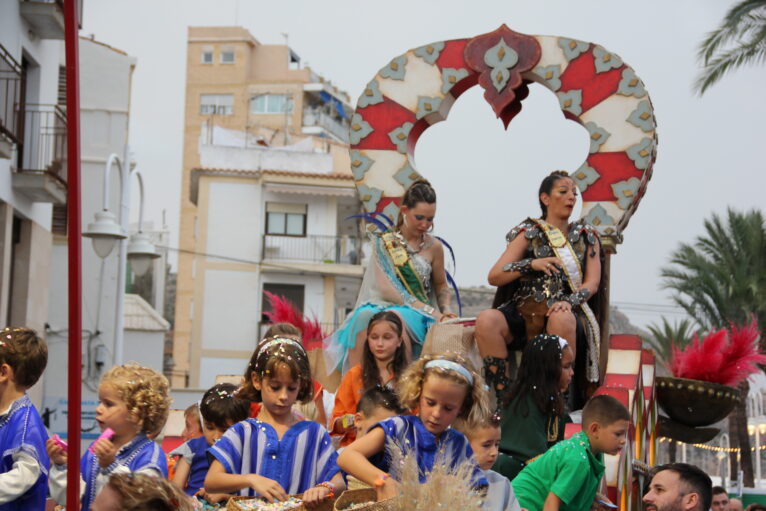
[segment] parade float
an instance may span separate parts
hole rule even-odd
[[[492,32],[474,37],[435,42],[412,49],[391,59],[366,85],[351,120],[350,137],[351,168],[362,205],[368,214],[397,218],[399,199],[412,182],[420,177],[413,157],[418,140],[428,127],[447,119],[451,107],[466,90],[479,84],[492,110],[506,128],[521,109],[530,87],[543,86],[557,96],[564,117],[582,125],[589,133],[588,157],[571,174],[582,195],[582,217],[597,229],[605,252],[604,279],[597,297],[605,306],[609,299],[609,259],[623,239],[623,234],[644,193],[651,176],[657,148],[656,122],[650,97],[637,73],[618,56],[601,45],[560,36],[535,36],[518,33],[503,25]],[[651,351],[643,348],[639,336],[607,334],[608,313],[601,316],[600,385],[595,393],[613,395],[629,408],[632,416],[630,439],[619,456],[606,456],[608,495],[623,510],[639,509],[644,472],[633,468],[654,465],[656,456],[658,414],[655,387],[655,358]],[[572,424],[567,427],[567,437],[578,431],[579,425]]]

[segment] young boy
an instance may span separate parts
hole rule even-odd
[[[182,437],[185,442],[202,436],[203,434],[198,404],[194,403],[185,409],[184,414],[185,426],[182,432]]]
[[[366,390],[362,395],[357,405],[357,411],[354,416],[354,424],[356,428],[356,438],[360,438],[366,434],[372,426],[386,419],[399,415],[404,414],[405,410],[402,408],[396,395],[390,388],[377,386]]]
[[[587,402],[582,414],[582,431],[574,435],[569,439],[558,443],[544,454],[526,466],[512,482],[512,486],[522,508],[532,511],[549,511],[590,509],[596,496],[597,489],[605,469],[603,462],[603,453],[618,454],[625,444],[630,418],[628,410],[616,399],[607,395],[600,395],[592,398]]]
[[[0,333],[0,453],[0,510],[45,509],[48,473],[50,462],[45,445],[48,435],[38,413],[27,396],[26,391],[36,383],[46,367],[48,354],[46,343],[33,330],[25,328],[5,328]]]
[[[520,505],[516,498],[510,481],[504,476],[491,470],[498,456],[501,437],[500,423],[492,418],[488,418],[485,422],[475,425],[469,426],[465,423],[461,423],[456,429],[463,433],[468,439],[478,464],[489,484],[488,490],[483,508],[489,511],[520,511]]]
[[[375,424],[389,418],[405,413],[405,411],[401,406],[396,395],[391,389],[384,387],[376,386],[363,393],[357,405],[357,411],[354,416],[354,425],[356,429],[356,439],[363,437]],[[348,490],[355,489],[370,488],[368,485],[348,474],[347,479]],[[344,448],[339,448],[340,453]]]
[[[222,383],[214,386],[205,392],[199,406],[199,413],[202,419],[203,427],[203,436],[193,438],[171,452],[170,456],[182,456],[176,465],[176,470],[172,480],[180,489],[185,491],[188,496],[198,495],[213,503],[227,499],[231,495],[221,494],[208,494],[203,490],[204,483],[210,464],[207,454],[208,448],[216,442],[226,431],[230,426],[245,419],[249,416],[249,402],[236,398],[237,387],[229,383]]]

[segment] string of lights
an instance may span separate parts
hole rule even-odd
[[[705,444],[685,444],[693,447],[714,452],[737,453],[741,452],[741,449],[737,447],[726,447],[716,446]],[[766,449],[766,444],[761,446],[754,446],[749,449],[753,452],[757,450],[761,451]],[[659,443],[669,442],[673,441],[672,439],[665,437],[661,437],[657,439]]]

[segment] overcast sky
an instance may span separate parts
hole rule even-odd
[[[289,33],[289,44],[307,64],[356,98],[381,66],[408,49],[441,40],[470,37],[491,31],[503,23],[520,33],[564,36],[594,42],[621,56],[644,81],[654,104],[659,136],[658,157],[647,193],[625,232],[625,240],[612,260],[611,299],[638,324],[659,321],[658,309],[671,304],[670,295],[660,287],[659,270],[680,242],[689,242],[703,231],[703,220],[730,207],[744,210],[762,206],[765,188],[764,137],[766,66],[741,70],[727,77],[700,99],[691,92],[691,85],[698,71],[695,48],[706,32],[714,29],[732,2],[719,0],[575,1],[508,0],[363,2],[348,0],[313,1],[197,0],[86,0],[82,32],[137,57],[132,96],[130,141],[146,183],[148,220],[160,225],[164,210],[174,247],[178,238],[187,26],[241,26],[246,28],[263,44],[282,44]],[[526,216],[539,215],[536,192],[539,182],[551,169],[577,169],[588,154],[587,131],[562,117],[555,94],[535,84],[519,115],[505,132],[476,87],[462,95],[446,121],[427,129],[418,143],[415,167],[433,183],[438,193],[437,233],[452,243],[458,255],[457,281],[461,286],[485,284],[487,271],[504,249],[504,234]],[[668,309],[671,320],[679,317],[678,312]]]

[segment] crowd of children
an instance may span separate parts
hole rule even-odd
[[[491,416],[488,390],[483,379],[466,360],[456,354],[424,355],[408,365],[403,347],[402,324],[397,315],[386,311],[376,314],[369,323],[363,361],[346,374],[335,398],[335,408],[327,424],[320,385],[312,378],[308,355],[302,344],[299,331],[287,325],[276,325],[254,350],[240,386],[223,382],[207,390],[198,403],[185,409],[184,443],[170,454],[174,467],[169,479],[167,457],[155,440],[165,425],[170,408],[168,379],[152,369],[135,364],[114,366],[101,377],[96,420],[103,433],[82,456],[80,493],[82,510],[135,509],[191,509],[192,498],[217,504],[235,496],[260,496],[273,503],[299,493],[309,509],[349,488],[374,487],[379,500],[396,496],[401,489],[388,449],[392,444],[416,456],[421,483],[437,464],[472,466],[471,486],[483,497],[485,510],[586,509],[593,503],[604,468],[602,453],[617,453],[625,442],[629,421],[628,411],[615,399],[601,395],[590,400],[582,413],[582,432],[563,441],[564,422],[568,421],[563,396],[572,378],[572,351],[563,339],[545,334],[530,340],[523,354],[519,378],[511,389],[503,417]],[[50,438],[26,392],[40,377],[47,363],[47,347],[33,330],[5,329],[0,334],[0,445],[3,449],[0,479],[0,510],[44,509],[47,496],[61,504],[65,503],[67,451],[59,437]]]

